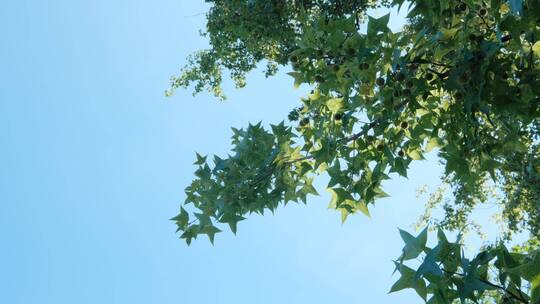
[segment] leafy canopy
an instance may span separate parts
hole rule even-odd
[[[186,199],[179,215],[173,218],[187,243],[204,233],[212,240],[226,223],[235,234],[238,222],[250,214],[274,210],[282,203],[306,201],[308,195],[318,195],[312,180],[325,173],[330,177],[328,188],[332,195],[331,206],[342,212],[343,217],[359,212],[369,215],[369,209],[379,198],[387,196],[381,185],[393,176],[407,176],[409,165],[435,149],[445,166],[443,180],[452,191],[452,199],[444,204],[445,218],[437,221],[428,215],[423,219],[449,231],[466,229],[472,211],[480,204],[495,200],[501,210],[502,240],[509,241],[516,232],[530,232],[530,245],[540,236],[540,40],[540,0],[442,0],[382,1],[352,0],[206,0],[211,4],[205,33],[212,47],[194,54],[178,76],[173,77],[168,95],[178,88],[193,86],[196,93],[206,90],[225,100],[221,86],[224,71],[229,71],[238,88],[246,84],[245,75],[262,63],[266,64],[266,76],[274,75],[280,67],[292,65],[291,75],[295,86],[306,84],[314,89],[289,113],[288,120],[265,128],[261,123],[233,130],[231,153],[225,158],[197,155],[195,179],[186,189]],[[391,290],[411,287],[432,303],[447,303],[456,299],[475,302],[484,293],[497,292],[499,301],[538,302],[538,268],[522,266],[536,263],[535,247],[528,249],[529,256],[514,256],[502,244],[489,249],[486,257],[470,261],[464,258],[457,245],[448,245],[439,232],[439,245],[431,250],[425,247],[426,233],[417,239],[402,231],[407,247],[396,267],[403,276]],[[367,13],[371,8],[408,8],[407,22],[400,32],[392,32],[388,26],[390,16],[373,17]],[[500,287],[490,285],[484,271],[494,264],[499,272]],[[424,254],[424,261],[417,271],[407,268],[402,261]],[[514,294],[520,287],[520,277],[528,281],[531,295]],[[521,269],[529,269],[527,273],[508,268],[510,264]]]

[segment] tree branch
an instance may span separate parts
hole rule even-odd
[[[522,303],[529,304],[528,300],[523,299],[521,295],[522,291],[518,289],[519,293],[520,291],[520,296],[515,295],[515,294],[508,290],[503,286],[495,284],[491,282],[477,277],[478,280],[490,286],[498,289],[501,290],[516,300]],[[457,273],[449,271],[441,267],[442,271],[448,274],[462,276],[460,277],[465,277],[466,275],[461,273]]]

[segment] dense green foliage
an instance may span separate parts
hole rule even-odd
[[[427,247],[427,228],[416,237],[404,231],[400,231],[402,237],[406,244],[401,255],[395,263],[396,269],[401,275],[400,279],[393,285],[390,291],[393,292],[412,287],[427,303],[451,303],[457,301],[464,303],[540,303],[540,254],[537,250],[527,254],[509,252],[503,244],[488,246],[478,253],[472,260],[465,257],[460,242],[449,242],[442,230],[438,231],[438,244],[432,248]],[[405,262],[421,257],[417,270],[407,266]]]
[[[267,129],[260,124],[233,130],[232,153],[226,158],[214,157],[211,162],[205,156],[197,155],[196,179],[186,189],[186,206],[174,219],[188,244],[200,234],[207,234],[212,242],[221,224],[227,224],[236,233],[237,223],[253,212],[262,213],[292,201],[306,202],[309,194],[318,195],[312,181],[317,175],[326,174],[330,177],[328,188],[332,195],[331,207],[341,211],[344,219],[355,212],[369,213],[369,207],[386,194],[380,186],[393,175],[407,176],[409,165],[435,149],[445,166],[444,181],[452,192],[451,199],[431,203],[422,221],[450,231],[467,229],[472,211],[479,205],[495,201],[501,210],[502,241],[509,241],[516,232],[530,232],[529,247],[510,254],[501,243],[488,248],[471,261],[465,259],[456,244],[449,244],[439,232],[439,246],[429,250],[422,241],[408,249],[398,264],[402,284],[392,290],[411,286],[432,303],[446,303],[456,299],[476,301],[479,297],[502,303],[540,303],[538,289],[540,269],[537,242],[540,234],[540,47],[540,0],[441,1],[421,0],[410,1],[318,0],[214,0],[208,13],[206,34],[212,48],[195,53],[178,77],[173,77],[170,94],[177,88],[193,85],[196,93],[206,90],[223,99],[222,73],[228,71],[238,87],[246,85],[245,75],[263,62],[267,65],[266,76],[274,75],[280,66],[292,65],[295,86],[306,84],[314,88],[289,114],[289,123],[282,122]],[[389,14],[376,18],[367,15],[368,9],[409,6],[407,22],[401,31],[394,33],[388,28]],[[416,272],[400,262],[421,253],[425,253],[424,262]],[[433,219],[428,211],[442,204],[445,214],[443,219]],[[528,282],[529,296],[522,292],[522,279]],[[488,274],[486,269],[496,269],[497,275]]]

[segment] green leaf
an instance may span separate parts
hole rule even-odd
[[[436,246],[436,247],[428,252],[422,263],[418,269],[415,275],[416,278],[424,277],[428,278],[429,281],[433,281],[435,276],[435,278],[440,277],[443,275],[442,271],[438,265],[436,259],[439,253],[441,248],[440,246]]]
[[[342,188],[329,188],[327,189],[331,194],[332,196],[329,208],[333,208],[335,209],[339,208],[342,204],[344,202],[347,200],[354,200],[349,192]]]
[[[399,229],[400,234],[405,244],[402,255],[403,260],[409,260],[418,257],[420,253],[424,251],[427,240],[427,235],[428,229],[427,227],[416,237],[412,236],[411,234],[403,230]]]
[[[335,113],[335,112],[339,112],[343,107],[343,98],[331,98],[333,99],[329,99],[326,104],[327,106],[330,110],[331,111]]]
[[[509,139],[508,140],[504,142],[503,147],[504,150],[508,152],[513,152],[515,151],[523,153],[527,152],[528,149],[526,145],[522,143],[519,139],[514,139]]]
[[[201,165],[206,163],[207,156],[203,156],[198,153],[196,153],[197,161],[193,163],[195,164],[193,165]]]
[[[245,217],[243,217],[239,215],[231,213],[225,213],[219,220],[220,222],[229,224],[231,230],[235,235],[237,231],[237,223],[240,221],[245,220]]]
[[[419,149],[412,149],[414,150],[409,150],[407,154],[408,154],[411,159],[416,160],[423,160],[424,158],[422,154]]]
[[[179,230],[183,230],[187,226],[189,219],[189,215],[187,211],[182,207],[181,206],[181,210],[179,214],[175,217],[171,218],[171,220],[176,221],[176,223],[178,227]]]
[[[405,160],[399,157],[394,159],[394,164],[392,168],[392,171],[394,171],[398,173],[400,175],[404,177],[407,177],[407,165]]]
[[[180,237],[181,239],[185,239],[185,240],[188,245],[188,247],[191,243],[192,239],[196,239],[199,231],[199,226],[197,225],[191,225],[186,229]]]
[[[206,225],[201,229],[201,233],[206,234],[207,234],[208,237],[211,243],[214,244],[214,240],[215,234],[221,232],[221,230],[216,227],[212,225]]]
[[[445,56],[452,51],[452,48],[443,48],[441,47],[436,49],[434,55],[436,60],[439,61]]]
[[[501,164],[490,157],[486,153],[482,152],[481,155],[480,161],[481,161],[480,165],[482,170],[485,171],[489,172],[489,173],[494,181],[496,180],[495,171]]]
[[[211,225],[211,223],[212,223],[209,215],[202,213],[194,213],[195,217],[197,218],[199,222],[199,226],[204,227],[202,226]]]
[[[214,163],[215,165],[213,171],[214,172],[220,171],[225,169],[227,164],[227,162],[219,157],[218,156],[214,156]]]
[[[356,208],[360,211],[365,215],[369,217],[371,217],[367,204],[363,201],[358,201],[356,205]]]
[[[378,198],[383,198],[390,197],[390,195],[389,195],[385,192],[379,187],[377,187],[373,189],[374,193],[376,194],[375,197]]]
[[[415,271],[412,269],[400,263],[394,262],[396,266],[396,269],[400,272],[401,276],[398,281],[394,283],[389,292],[390,293],[399,291],[405,289],[410,288],[415,289],[419,296],[426,300],[427,296],[427,290],[426,285],[424,280],[415,277]]]
[[[539,57],[540,57],[540,41],[538,41],[533,45],[532,49],[535,55]]]
[[[311,183],[305,183],[300,191],[304,194],[311,194],[316,196],[320,195],[319,194],[316,190]]]
[[[431,152],[434,148],[441,147],[441,143],[439,138],[437,137],[431,137],[426,146],[426,152]]]
[[[389,30],[387,26],[388,22],[389,22],[390,14],[387,14],[379,18],[374,18],[370,16],[368,17],[369,19],[368,24],[367,33],[369,37],[372,37],[376,35],[380,32],[386,33]]]
[[[288,72],[287,74],[294,78],[294,87],[297,88],[304,82],[304,78],[302,73],[298,72]]]
[[[531,303],[540,303],[540,250],[531,254],[532,260],[529,262],[513,268],[506,269],[507,272],[519,275],[520,276],[531,283]]]
[[[350,213],[349,211],[344,208],[339,208],[339,209],[341,213],[341,218],[342,224],[345,223],[346,220]]]
[[[448,29],[442,28],[441,31],[442,35],[441,39],[444,40],[448,40],[453,39],[459,29],[459,27],[457,27],[455,28]]]

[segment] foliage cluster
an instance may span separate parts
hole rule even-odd
[[[318,195],[312,180],[322,173],[330,177],[328,188],[332,195],[331,206],[342,212],[343,218],[358,212],[366,214],[378,198],[386,196],[381,184],[393,176],[407,176],[410,163],[419,160],[435,149],[445,167],[444,180],[452,191],[452,199],[444,204],[445,218],[439,221],[424,218],[447,230],[465,229],[474,208],[493,199],[493,193],[501,193],[497,203],[502,211],[503,241],[509,241],[515,232],[530,232],[530,244],[535,244],[540,234],[540,0],[440,0],[387,1],[353,0],[207,0],[211,4],[205,33],[212,48],[194,54],[178,76],[173,78],[169,95],[177,88],[193,86],[196,93],[206,90],[225,99],[221,85],[224,71],[229,71],[238,88],[246,84],[245,76],[262,62],[267,65],[266,76],[274,75],[280,66],[291,66],[295,87],[305,83],[314,89],[289,113],[288,120],[266,128],[259,124],[233,130],[231,154],[224,158],[197,155],[195,179],[186,189],[185,203],[193,213],[183,208],[174,219],[188,244],[200,234],[207,234],[212,242],[220,224],[228,224],[233,232],[246,215],[276,209],[281,203],[306,201],[309,194]],[[497,303],[540,303],[538,291],[540,269],[537,247],[510,253],[501,243],[485,249],[471,261],[466,259],[455,244],[448,243],[441,232],[436,248],[427,248],[423,239],[404,237],[408,247],[396,267],[403,276],[397,289],[414,287],[430,303],[449,303],[456,299],[475,302],[484,294]],[[392,32],[388,26],[390,15],[375,18],[367,14],[370,9],[403,7],[408,6],[407,21],[402,31]],[[416,272],[401,263],[422,253],[425,260]],[[523,292],[521,279],[528,280],[529,295]],[[495,274],[487,273],[489,268],[497,270]]]

